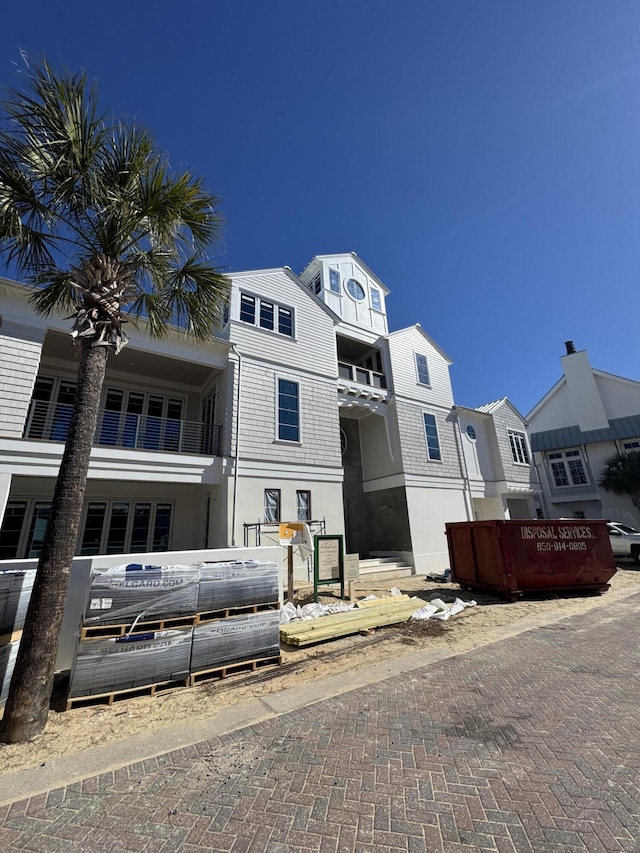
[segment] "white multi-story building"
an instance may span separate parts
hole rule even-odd
[[[389,333],[386,310],[387,288],[355,254],[316,256],[298,277],[288,267],[233,274],[228,322],[215,339],[197,346],[176,329],[165,341],[149,341],[143,329],[131,331],[128,347],[109,360],[77,549],[83,555],[211,548],[278,541],[278,522],[309,521],[314,532],[344,533],[346,550],[367,557],[385,554],[403,558],[418,571],[443,569],[449,564],[444,523],[476,518],[535,517],[537,489],[526,434],[526,421],[505,398],[478,410],[455,406],[449,373],[450,359],[419,325]],[[28,303],[29,288],[4,279],[0,285],[0,360],[2,399],[0,421],[0,560],[37,556],[47,519],[75,389],[77,367],[65,319],[36,316]]]
[[[572,341],[566,341],[566,354],[561,357],[563,376],[536,405],[528,416],[531,444],[543,491],[546,513],[550,517],[607,518],[638,527],[640,519],[630,497],[607,492],[598,486],[606,461],[616,453],[640,449],[640,383],[592,368],[586,351],[576,351]]]

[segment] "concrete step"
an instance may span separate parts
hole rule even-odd
[[[406,561],[392,557],[376,557],[378,558],[362,559],[359,562],[359,569],[360,577],[366,576],[369,580],[401,577],[407,577],[413,575],[413,568]]]

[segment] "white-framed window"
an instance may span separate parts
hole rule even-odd
[[[622,445],[624,451],[636,451],[640,450],[640,440],[636,439],[637,440],[624,441]]]
[[[277,378],[277,440],[300,442],[300,392],[299,383],[285,378]]]
[[[587,477],[581,452],[578,448],[568,450],[551,452],[547,454],[547,458],[550,471],[555,487],[559,488],[584,485],[589,482]]]
[[[530,459],[527,445],[526,434],[522,432],[512,430],[508,430],[508,437],[512,456],[512,460],[515,464],[530,465]]]
[[[428,458],[432,461],[441,461],[441,452],[437,424],[435,415],[424,411],[423,416]]]
[[[329,285],[331,292],[335,293],[340,294],[341,290],[340,285],[340,274],[338,270],[329,268]]]
[[[296,495],[297,517],[297,521],[310,521],[312,517],[311,512],[311,492],[308,490],[297,490]]]
[[[264,519],[265,523],[279,523],[281,519],[281,489],[264,489]]]
[[[371,305],[373,310],[380,311],[382,310],[381,299],[381,295],[379,290],[375,288],[371,287],[370,292]]]
[[[172,502],[154,501],[102,500],[85,502],[76,551],[77,555],[86,555],[164,551],[169,550],[173,506]],[[51,500],[25,499],[8,503],[0,534],[0,559],[39,558],[51,510]]]
[[[239,317],[241,321],[269,331],[273,331],[289,337],[294,337],[294,313],[292,308],[246,293],[240,293],[240,312]]]
[[[427,357],[423,354],[415,353],[415,361],[417,380],[419,384],[423,385],[430,386],[430,380]]]

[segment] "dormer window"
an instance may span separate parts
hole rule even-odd
[[[340,293],[340,275],[338,270],[334,269],[329,269],[329,278],[330,290],[335,293]]]
[[[355,279],[351,278],[352,279],[348,279],[345,286],[348,294],[356,301],[360,301],[364,300],[365,296],[365,291],[362,285]]]
[[[382,311],[381,303],[381,299],[380,292],[374,288],[370,288],[370,296],[372,309],[378,311]]]

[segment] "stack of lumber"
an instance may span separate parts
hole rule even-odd
[[[295,646],[303,646],[318,642],[329,640],[384,626],[408,621],[414,613],[427,603],[422,600],[404,595],[361,602],[361,606],[347,612],[306,620],[287,623],[280,626],[280,639],[287,644]]]

